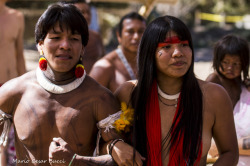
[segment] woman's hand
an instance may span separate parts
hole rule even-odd
[[[114,146],[112,152],[112,156],[116,163],[120,166],[133,166],[133,151],[134,151],[133,147],[127,144],[122,141],[118,141]],[[141,166],[143,165],[143,161],[147,160],[146,159],[140,155],[136,150],[135,153],[135,158],[134,165],[137,166]]]

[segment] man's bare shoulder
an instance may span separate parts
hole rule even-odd
[[[95,79],[99,82],[102,82],[99,80],[110,80],[110,77],[114,75],[115,74],[113,74],[116,68],[116,65],[115,60],[116,62],[118,57],[115,51],[113,51],[103,57],[94,64],[91,70],[89,75]],[[105,85],[107,84],[102,84]]]
[[[36,76],[34,71],[33,71],[26,73],[23,75],[12,79],[3,84],[3,85],[0,89],[0,108],[8,113],[12,113],[10,112],[14,110],[13,109],[9,109],[11,106],[11,108],[15,107],[24,94],[29,90],[30,90],[30,92],[36,91],[35,90],[34,86],[38,87],[37,86]]]
[[[118,88],[117,89],[114,94],[116,98],[120,101],[122,101],[128,103],[129,103],[131,95],[133,91],[137,84],[137,80],[130,80],[132,81],[128,81],[124,83]]]
[[[9,16],[16,17],[18,19],[23,19],[24,18],[24,14],[20,11],[12,8],[7,7],[7,12]]]
[[[107,114],[112,114],[118,111],[119,110],[119,106],[118,102],[110,90],[106,88],[100,84],[92,78],[90,76],[86,76],[84,85],[82,86],[85,90],[82,92],[87,94],[89,99],[91,100],[94,105],[96,113],[96,117],[99,117],[96,119],[100,120],[106,117]]]
[[[111,52],[107,54],[99,60],[98,60],[94,66],[101,66],[105,68],[114,67],[115,65],[115,60],[116,62],[119,58],[116,52],[114,51]]]
[[[84,81],[85,83],[83,85],[84,92],[85,92],[95,100],[95,102],[105,101],[106,102],[114,102],[115,99],[113,94],[110,90],[103,86],[95,80],[89,76],[86,76],[85,80]]]
[[[97,98],[101,96],[98,95],[112,94],[110,90],[103,86],[94,79],[91,77],[87,75],[86,76],[86,77],[84,81],[85,82],[83,88],[85,88],[85,90],[87,86],[89,88],[86,89],[91,90],[92,94],[95,96],[97,96]]]
[[[18,77],[12,79],[6,82],[0,89],[7,90],[13,90],[17,92],[20,92],[24,90],[26,86],[29,86],[29,84],[34,84],[32,83],[36,82],[36,78],[35,71],[31,71],[29,72],[28,72]]]

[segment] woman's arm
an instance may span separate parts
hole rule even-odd
[[[233,107],[230,99],[225,89],[220,86],[213,84],[211,84],[211,88],[207,92],[210,97],[209,98],[209,102],[212,107],[211,111],[213,111],[215,116],[215,120],[212,131],[215,142],[218,149],[219,155],[219,159],[215,162],[215,166],[219,165],[223,166],[227,165],[228,166],[233,166],[237,164],[239,155],[238,148],[236,133],[234,124],[233,111]]]

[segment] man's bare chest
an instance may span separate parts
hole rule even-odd
[[[37,101],[35,98],[34,100],[26,103],[21,103],[16,110],[13,118],[15,127],[18,138],[27,148],[37,148],[40,146],[48,145],[53,137],[61,137],[65,139],[70,143],[81,145],[89,144],[93,138],[97,134],[96,121],[94,117],[92,109],[88,105],[84,106],[76,102],[61,102],[55,101],[51,99],[46,101]]]
[[[0,22],[4,24],[1,24],[0,29],[0,39],[1,43],[3,43],[8,42],[8,43],[12,41],[15,41],[18,36],[19,26],[17,21],[10,18],[11,19],[5,18],[1,18],[0,16]]]

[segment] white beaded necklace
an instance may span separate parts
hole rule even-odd
[[[38,67],[36,71],[37,80],[40,85],[46,90],[52,93],[57,94],[61,94],[69,92],[75,89],[80,86],[84,79],[85,79],[86,75],[86,71],[84,71],[84,75],[81,77],[76,79],[72,82],[68,84],[64,85],[58,85],[54,84],[47,78],[45,76],[42,71],[41,71],[39,67]]]
[[[164,98],[170,100],[177,100],[179,98],[180,92],[174,95],[169,95],[163,92],[159,87],[158,85],[158,94]]]

